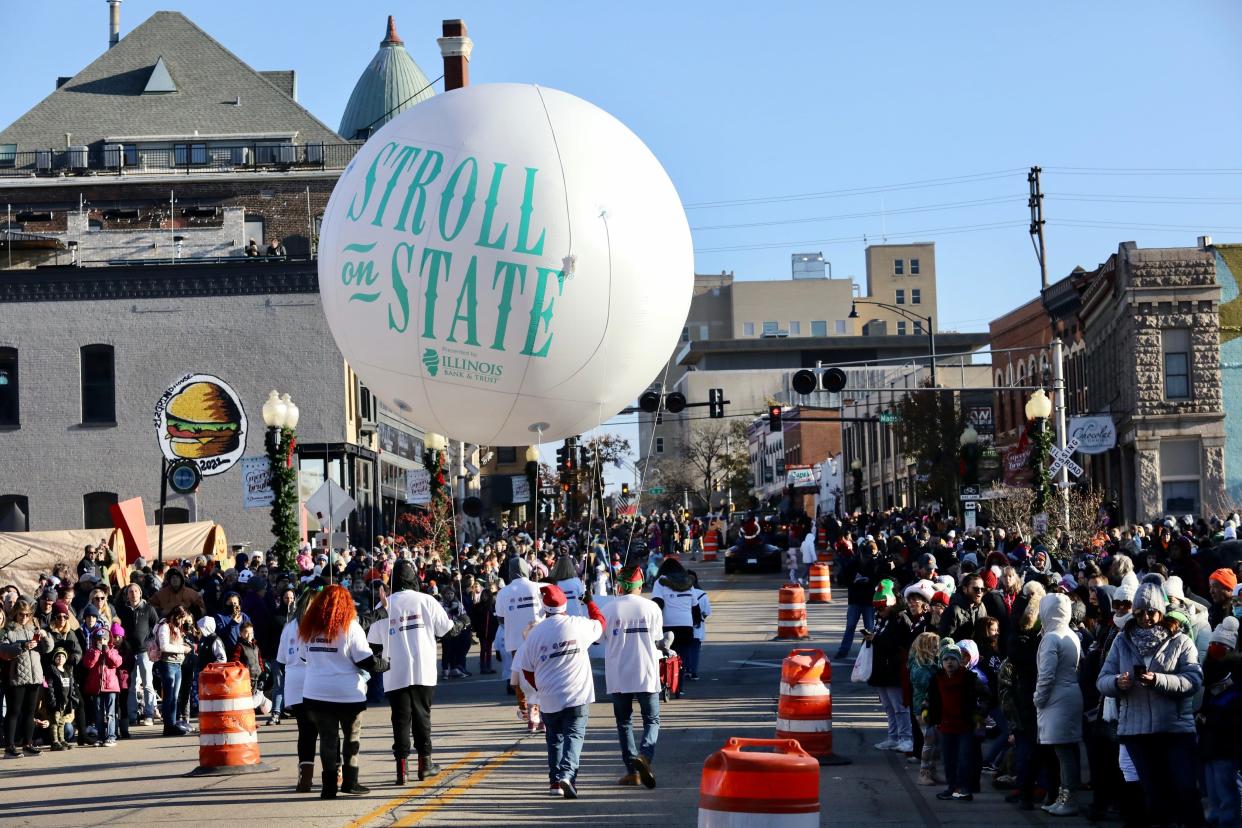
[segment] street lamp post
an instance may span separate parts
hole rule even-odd
[[[273,550],[284,567],[290,568],[294,565],[300,538],[296,510],[298,499],[296,487],[296,471],[293,467],[293,454],[296,444],[296,428],[301,413],[288,394],[281,395],[273,389],[262,407],[262,417],[267,428],[265,446],[269,464],[273,497],[271,515],[274,541]]]
[[[904,307],[865,299],[853,299],[849,319],[858,319],[857,304],[863,304],[877,306],[894,312],[912,321],[926,323],[929,342],[929,368],[932,387],[937,387],[935,332],[932,315],[923,316],[913,312]]]
[[[1024,413],[1034,426],[1034,444],[1031,457],[1031,465],[1036,477],[1035,502],[1036,513],[1042,513],[1046,509],[1049,484],[1047,466],[1047,459],[1049,443],[1049,436],[1047,432],[1047,422],[1052,412],[1052,402],[1047,396],[1043,389],[1038,389],[1032,393],[1025,406]]]

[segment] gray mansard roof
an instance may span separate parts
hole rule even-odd
[[[72,145],[91,145],[109,138],[161,137],[166,140],[197,135],[218,138],[293,135],[296,143],[344,143],[340,136],[292,99],[293,73],[262,73],[253,69],[179,12],[157,12],[0,133],[0,144],[17,144],[18,151],[66,147],[66,132]],[[161,60],[174,92],[159,71],[152,85],[152,75]]]

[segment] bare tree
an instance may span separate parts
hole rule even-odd
[[[717,477],[728,471],[730,450],[733,439],[728,426],[719,422],[711,422],[692,430],[689,439],[681,448],[681,455],[689,473],[695,479],[699,495],[704,503],[710,508],[712,491]]]

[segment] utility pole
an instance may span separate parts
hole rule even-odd
[[[1063,345],[1060,337],[1055,337],[1051,342],[1054,398],[1054,413],[1056,425],[1056,433],[1055,437],[1057,448],[1064,451],[1067,443],[1065,385],[1063,359]],[[1070,530],[1070,514],[1068,470],[1064,462],[1057,473],[1057,479],[1066,531]]]
[[[1031,220],[1029,230],[1040,267],[1042,291],[1046,291],[1049,285],[1047,267],[1047,255],[1045,235],[1044,231],[1045,221],[1043,210],[1043,204],[1044,196],[1041,189],[1041,166],[1032,166],[1028,175],[1029,193],[1028,204],[1031,214]]]

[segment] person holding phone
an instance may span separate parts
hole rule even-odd
[[[1151,576],[1134,591],[1131,618],[1114,640],[1096,683],[1101,694],[1118,699],[1118,736],[1121,743],[1121,764],[1132,762],[1140,781],[1150,819],[1156,823],[1179,823],[1193,827],[1205,824],[1197,787],[1196,727],[1194,717],[1194,696],[1203,685],[1203,674],[1193,640],[1189,636],[1171,633],[1160,623],[1168,606],[1159,576]]]

